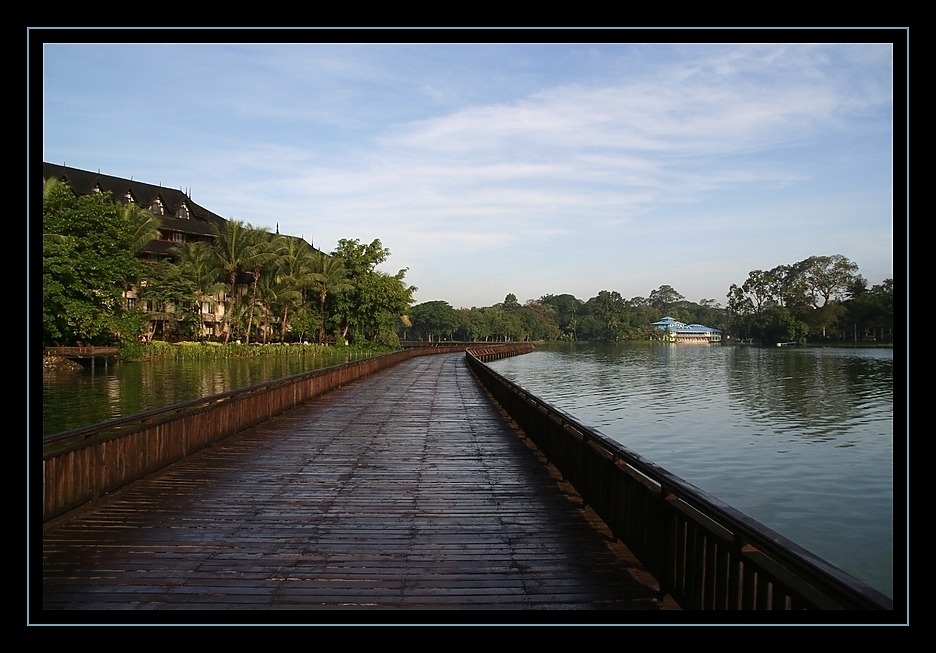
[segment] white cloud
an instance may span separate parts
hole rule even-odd
[[[46,63],[43,159],[174,187],[192,188],[195,201],[224,216],[302,236],[327,249],[340,238],[379,239],[392,250],[390,268],[409,267],[408,280],[454,305],[496,303],[509,291],[524,299],[576,289],[585,299],[603,288],[641,297],[667,283],[690,298],[723,298],[731,282],[743,282],[749,270],[796,262],[782,257],[837,253],[846,245],[864,255],[875,269],[892,268],[891,246],[869,235],[891,230],[891,178],[880,173],[892,139],[892,53],[886,45],[621,45],[518,46],[332,45],[231,45],[57,47]],[[175,101],[153,103],[127,90],[126,80],[157,80]],[[812,241],[795,243],[789,225],[804,225]]]

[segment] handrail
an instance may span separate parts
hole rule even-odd
[[[102,346],[81,345],[77,346],[45,347],[43,351],[43,356],[53,356],[70,357],[75,356],[79,357],[110,356],[118,356],[120,352],[119,348],[115,346]]]
[[[88,502],[181,459],[213,443],[268,419],[330,390],[413,357],[465,350],[462,346],[411,348],[309,371],[199,399],[180,403],[56,434],[43,438],[43,519],[47,520],[64,514]]]
[[[664,589],[685,609],[752,610],[831,609],[864,610],[893,610],[893,600],[767,527],[523,389],[485,365],[493,358],[471,347],[466,350],[466,359],[478,380],[615,534],[659,580]]]
[[[408,349],[317,370],[54,435],[44,439],[43,470],[43,519],[56,517],[234,433],[254,425],[329,390],[412,357],[462,350],[477,379],[624,544],[661,583],[661,587],[686,609],[756,610],[820,609],[893,610],[892,600],[756,521],[531,394],[492,370],[486,362],[533,351],[530,344],[454,345]]]
[[[255,384],[193,400],[189,400],[112,419],[102,422],[44,436],[42,440],[44,455],[48,456],[54,445],[65,443],[75,446],[87,445],[93,440],[98,440],[124,433],[134,428],[175,419],[185,414],[203,410],[222,403],[295,383],[299,378],[324,375],[357,362],[343,363]]]

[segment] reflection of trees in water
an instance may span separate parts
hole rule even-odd
[[[877,402],[893,394],[893,359],[831,354],[823,352],[740,348],[731,359],[731,398],[744,404],[754,422],[771,425],[772,432],[781,431],[818,439],[833,439],[848,433],[853,424],[893,418],[891,413],[868,414],[866,408],[871,398]]]
[[[327,354],[299,355],[291,354],[225,359],[158,359],[142,362],[122,362],[103,369],[79,371],[60,380],[48,374],[44,379],[43,414],[43,434],[52,434],[154,409],[226,392],[235,389],[348,361],[349,354],[340,350]]]

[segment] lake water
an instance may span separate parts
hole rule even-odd
[[[142,362],[122,362],[105,366],[103,361],[98,361],[92,370],[47,372],[42,375],[42,393],[41,428],[43,435],[49,435],[153,409],[202,398],[278,378],[355,360],[366,355],[357,350],[339,348],[331,350],[313,347],[306,351],[292,347],[287,354],[210,360],[192,359],[164,359]]]
[[[532,353],[493,362],[491,367],[529,391],[696,486],[708,492],[892,598],[894,589],[895,537],[905,548],[906,514],[893,509],[906,501],[905,459],[895,459],[893,349],[761,348],[729,345],[575,344],[540,346]],[[297,356],[218,361],[164,361],[113,364],[79,372],[42,375],[42,432],[51,434],[350,360],[340,350],[331,356]],[[897,452],[905,451],[906,427],[899,425]]]
[[[543,346],[530,354],[496,361],[491,367],[541,399],[566,412],[692,484],[708,492],[893,598],[895,529],[894,364],[892,349],[770,348],[720,345],[621,343],[608,345],[572,344]]]

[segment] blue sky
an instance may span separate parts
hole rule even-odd
[[[894,220],[895,166],[902,174],[906,161],[894,159],[892,147],[906,143],[906,132],[895,133],[893,95],[906,81],[894,79],[895,59],[907,56],[889,43],[752,43],[698,43],[632,43],[587,43],[394,43],[341,43],[247,43],[234,31],[222,33],[230,42],[184,43],[176,32],[163,44],[134,42],[130,31],[122,43],[77,43],[70,32],[44,39],[42,65],[42,160],[189,191],[195,202],[224,217],[302,237],[328,253],[342,238],[381,242],[390,252],[385,272],[408,268],[405,281],[417,287],[416,303],[443,299],[456,307],[491,306],[512,292],[520,302],[566,292],[586,301],[602,290],[616,291],[626,298],[645,297],[665,283],[693,302],[711,298],[723,306],[731,283],[742,284],[750,272],[794,263],[813,255],[844,255],[872,285],[894,277]],[[901,230],[908,217],[896,215]]]

